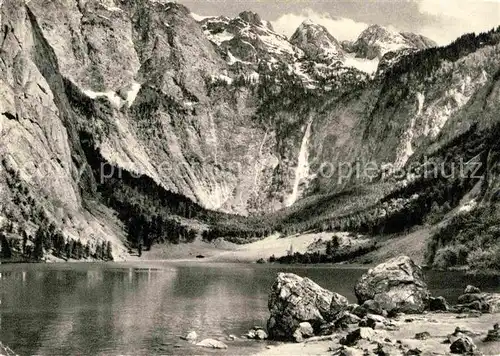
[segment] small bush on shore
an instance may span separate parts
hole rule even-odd
[[[467,260],[468,252],[467,247],[461,244],[455,245],[447,246],[438,250],[435,256],[433,266],[439,269],[444,269],[455,266],[461,266],[466,264]]]
[[[500,270],[500,246],[496,246],[486,249],[478,249],[471,252],[468,257],[467,262],[472,269],[477,270]]]

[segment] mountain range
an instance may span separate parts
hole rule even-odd
[[[339,41],[326,28],[307,19],[289,39],[275,32],[269,22],[247,10],[235,18],[219,17],[199,18],[182,5],[152,0],[115,1],[5,0],[0,5],[0,158],[0,224],[4,229],[3,242],[13,250],[42,256],[60,256],[127,259],[129,247],[146,244],[220,238],[243,239],[264,236],[273,232],[296,233],[310,229],[358,231],[372,235],[401,232],[426,222],[431,214],[443,225],[461,211],[471,214],[496,207],[496,139],[499,109],[500,37],[499,28],[483,34],[466,34],[445,48],[418,34],[394,32],[377,25],[369,26],[355,42]],[[478,178],[422,177],[417,174],[428,157],[435,164],[442,164],[447,173],[454,162],[475,160],[482,164]],[[374,174],[346,174],[344,168],[375,161]],[[431,261],[439,251],[456,243],[436,237]],[[480,247],[485,251],[498,249],[491,238]]]

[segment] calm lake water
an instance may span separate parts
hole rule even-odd
[[[354,302],[353,285],[365,270],[357,268],[281,266],[271,265],[207,263],[157,263],[127,264],[54,264],[0,265],[0,341],[9,346],[20,355],[108,355],[195,354],[249,354],[266,346],[265,342],[249,341],[227,341],[229,350],[209,350],[190,346],[178,337],[193,329],[202,338],[218,338],[233,334],[240,336],[256,325],[265,326],[268,317],[267,296],[277,272],[286,271],[309,277],[326,288],[344,295]],[[472,277],[453,272],[427,272],[427,280],[434,295],[442,295],[451,301],[455,300],[466,284],[474,284],[486,291],[500,291],[500,277]]]

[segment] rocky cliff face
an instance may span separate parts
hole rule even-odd
[[[84,195],[91,196],[95,186],[92,178],[88,175],[76,132],[76,122],[64,90],[63,79],[54,50],[47,42],[34,13],[21,1],[7,1],[0,4],[1,37],[0,68],[0,130],[1,134],[0,153],[2,164],[0,168],[0,195],[1,199],[0,222],[11,226],[10,230],[16,233],[26,232],[33,235],[39,225],[56,221],[68,238],[88,243],[93,251],[101,241],[111,241],[115,247],[114,256],[119,258],[124,254],[119,225],[105,207],[89,202],[84,209]]]
[[[243,12],[237,18],[216,17],[197,22],[183,5],[158,1],[136,0],[125,3],[111,0],[103,1],[36,0],[28,2],[7,0],[0,3],[0,69],[0,155],[2,159],[0,221],[32,234],[39,225],[54,222],[70,239],[114,241],[117,257],[122,253],[123,228],[98,193],[100,180],[88,158],[89,146],[101,155],[99,162],[147,179],[161,189],[184,196],[206,208],[242,214],[275,211],[313,193],[341,190],[339,164],[369,159],[401,169],[416,152],[439,147],[472,122],[466,113],[479,108],[468,103],[478,92],[496,84],[500,58],[497,40],[420,70],[405,65],[405,59],[435,44],[424,37],[407,33],[393,34],[377,26],[368,28],[354,44],[341,44],[324,28],[306,21],[290,40],[274,32],[271,25],[252,12]],[[496,89],[492,89],[484,105],[493,105]],[[435,52],[426,50],[421,58],[434,58]]]
[[[252,124],[251,117],[255,111],[250,88],[243,87],[237,92],[228,92],[233,79],[227,75],[228,65],[202,33],[202,29],[189,15],[188,10],[179,5],[136,1],[127,6],[118,7],[90,1],[83,4],[44,2],[40,1],[29,5],[39,22],[44,36],[53,48],[61,65],[61,74],[86,95],[96,100],[107,100],[111,105],[105,122],[97,122],[93,134],[100,137],[97,143],[106,160],[130,171],[148,175],[167,190],[183,194],[210,209],[219,209],[244,213],[252,192],[262,190],[254,181],[261,165],[272,168],[276,159],[268,146],[273,139],[271,132],[267,137],[264,128]],[[106,135],[96,135],[101,128],[106,131]]]

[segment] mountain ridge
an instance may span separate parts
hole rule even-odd
[[[248,64],[264,59],[272,63],[277,62],[273,55],[279,59],[295,66],[308,58],[315,62],[332,64],[336,62],[340,62],[347,67],[352,67],[370,74],[374,74],[379,61],[389,52],[399,52],[403,50],[419,50],[436,46],[435,42],[421,35],[408,32],[392,32],[379,25],[371,25],[359,35],[358,39],[354,42],[346,41],[339,42],[325,27],[309,19],[304,20],[289,39],[275,32],[268,21],[263,21],[258,14],[250,12],[244,12],[232,19],[226,16],[216,17],[197,17],[200,15],[191,15],[199,19],[209,40],[222,50],[229,59],[230,64],[237,62]],[[240,21],[247,24],[243,26]]]
[[[285,233],[312,228],[347,229],[379,232],[404,211],[413,211],[415,204],[424,204],[421,214],[428,215],[430,197],[423,191],[410,196],[403,188],[415,184],[411,174],[398,181],[393,175],[427,153],[436,153],[475,124],[483,130],[495,124],[499,58],[498,30],[479,35],[465,35],[448,47],[434,47],[419,35],[401,35],[402,39],[428,48],[384,53],[373,50],[363,63],[378,66],[365,72],[348,65],[360,59],[321,27],[319,36],[344,54],[343,62],[332,57],[316,58],[278,34],[256,14],[245,11],[236,18],[216,17],[195,21],[187,7],[173,3],[138,0],[125,3],[89,1],[83,3],[37,0],[28,4],[15,0],[7,0],[0,5],[2,42],[0,84],[0,126],[2,133],[0,182],[1,192],[0,223],[16,251],[24,234],[34,247],[44,240],[44,255],[66,256],[66,252],[51,245],[62,233],[68,246],[74,241],[89,243],[90,255],[104,259],[102,244],[110,240],[114,259],[127,259],[127,248],[167,241],[189,241],[196,236],[211,239],[224,237],[238,241],[279,231]],[[356,162],[377,162],[376,179],[352,174],[346,177],[339,163],[350,165]],[[335,200],[361,186],[369,205],[358,205],[357,198],[334,212],[329,199]],[[435,185],[448,183],[461,194],[471,187],[465,183],[435,181]],[[375,224],[370,216],[387,215]],[[366,45],[378,47],[376,37]],[[308,215],[309,208],[317,212],[317,216]],[[317,205],[315,210],[301,200]],[[120,182],[118,172],[127,178]],[[388,174],[386,181],[377,178]]]
[[[381,59],[386,53],[400,51],[404,49],[419,50],[435,47],[437,46],[436,42],[424,36],[408,32],[400,32],[392,31],[380,25],[374,24],[365,29],[353,43],[344,43],[348,52],[352,52],[356,54],[356,56],[371,59],[377,58]]]

